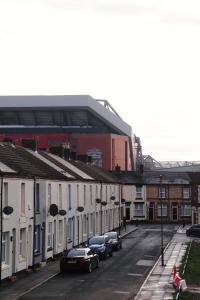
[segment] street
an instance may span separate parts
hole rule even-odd
[[[45,299],[82,300],[107,299],[112,300],[133,299],[146,277],[152,267],[156,261],[160,254],[160,225],[140,225],[137,230],[123,239],[123,249],[117,252],[114,252],[113,257],[100,262],[100,267],[92,272],[91,274],[81,273],[71,273],[62,275],[60,274],[54,277],[39,287],[34,289],[19,299],[21,300],[36,299]],[[171,225],[164,225],[164,246],[168,243],[173,235],[175,226]]]

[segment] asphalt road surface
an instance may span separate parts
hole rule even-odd
[[[33,290],[19,299],[23,300],[29,300],[33,299],[42,300],[49,300],[53,299],[64,300],[98,300],[102,299],[109,300],[116,300],[133,299],[152,267],[154,265],[160,254],[160,245],[161,237],[159,225],[140,225],[137,231],[133,232],[123,239],[123,249],[113,253],[113,257],[104,261],[100,261],[100,267],[89,274],[77,272],[62,275],[60,274],[51,279],[39,287]],[[174,233],[175,226],[171,225],[164,225],[163,236],[164,234],[164,245],[166,245],[171,239]]]

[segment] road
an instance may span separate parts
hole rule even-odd
[[[138,230],[130,234],[125,238],[123,240],[123,249],[114,253],[113,257],[100,262],[100,267],[92,272],[91,274],[81,273],[60,274],[51,279],[39,287],[33,290],[19,299],[24,300],[32,300],[30,299],[45,300],[55,299],[64,300],[99,300],[99,299],[114,300],[134,299],[134,298],[150,270],[160,255],[160,227],[157,225],[140,225]],[[169,242],[173,235],[175,226],[171,225],[164,225],[164,242],[165,246]]]

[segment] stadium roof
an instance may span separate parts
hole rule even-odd
[[[113,133],[126,135],[130,137],[132,136],[132,131],[131,126],[124,122],[106,100],[96,100],[88,95],[47,95],[41,96],[37,96],[0,96],[0,128],[15,128],[40,126],[47,127],[78,127],[80,126],[86,130],[91,127],[101,127],[106,130]],[[38,115],[34,116],[34,111]],[[105,128],[102,127],[104,123]]]

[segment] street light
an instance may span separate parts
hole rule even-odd
[[[161,266],[164,266],[164,253],[163,238],[163,221],[162,206],[162,175],[160,175],[160,189],[159,193],[160,201],[161,217],[161,218],[160,221],[161,219],[160,225],[161,223]]]

